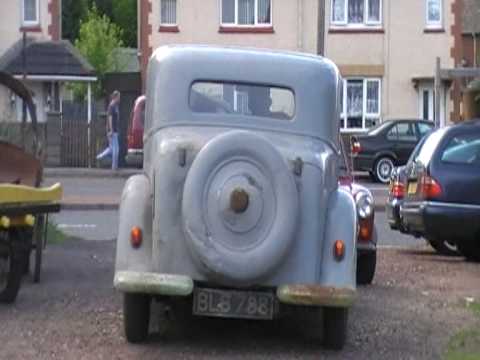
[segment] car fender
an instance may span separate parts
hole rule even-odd
[[[373,163],[373,166],[375,166],[376,162],[382,157],[389,157],[393,159],[395,164],[396,163],[398,162],[398,158],[394,152],[390,151],[384,151],[386,150],[378,152],[375,155]]]
[[[357,214],[355,202],[351,193],[341,188],[331,194],[328,206],[329,211],[327,217],[321,263],[320,270],[320,282],[323,286],[356,288],[356,259],[357,253],[356,248],[357,226]],[[334,256],[334,245],[336,240],[342,240],[345,245],[345,254],[342,260],[337,260]]]
[[[145,174],[132,176],[128,179],[124,187],[121,199],[119,214],[119,221],[118,234],[116,248],[116,257],[115,272],[122,271],[132,271],[147,272],[152,271],[152,201],[150,181]],[[142,232],[142,241],[140,246],[136,248],[132,246],[130,240],[131,234],[131,230],[134,226],[139,227]]]

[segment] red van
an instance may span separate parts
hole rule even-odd
[[[143,136],[144,130],[145,110],[145,106],[146,98],[144,94],[136,99],[131,115],[130,120],[127,137],[127,149],[126,161],[127,165],[134,166],[142,167],[143,163]]]

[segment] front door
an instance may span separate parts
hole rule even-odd
[[[434,121],[434,92],[433,87],[425,86],[419,87],[419,102],[420,106],[419,111],[419,117],[424,120]]]

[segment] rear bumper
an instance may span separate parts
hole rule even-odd
[[[132,166],[142,166],[143,162],[143,149],[128,149],[127,155],[126,155],[125,160],[126,164]]]
[[[155,295],[176,296],[187,296],[191,294],[193,290],[193,281],[190,277],[179,275],[164,274],[145,272],[122,271],[116,273],[114,279],[114,288],[122,292],[131,293],[138,293]]]
[[[122,292],[169,296],[188,296],[192,294],[194,287],[194,282],[190,277],[181,275],[162,274],[146,272],[120,271],[115,274],[114,283],[114,288]],[[278,287],[276,293],[278,299],[281,303],[294,305],[317,306],[348,307],[352,305],[357,291],[353,288],[342,288],[314,285],[296,285],[283,285]]]
[[[402,224],[400,212],[400,208],[403,202],[403,200],[397,199],[391,199],[393,200],[388,200],[386,203],[386,214],[388,221],[389,224],[391,228],[397,230],[401,230],[403,225]]]
[[[409,232],[418,234],[426,237],[441,238],[439,239],[451,238],[456,240],[470,238],[480,229],[480,206],[475,205],[457,204],[444,203],[426,201],[408,204],[404,204],[401,208],[400,213],[403,223]]]

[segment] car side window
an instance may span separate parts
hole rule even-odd
[[[443,151],[441,158],[441,161],[455,164],[476,165],[476,166],[480,165],[480,135],[473,133],[475,134],[465,134],[459,135],[451,139],[446,147]]]
[[[433,126],[433,125],[428,124],[424,123],[418,123],[418,126],[419,138],[422,138],[428,133],[432,130]]]
[[[415,141],[417,140],[414,128],[414,124],[404,122],[406,123],[401,123],[397,124],[397,126],[398,140],[403,141]]]
[[[389,140],[393,140],[394,141],[398,140],[398,134],[397,125],[395,125],[388,131],[387,135],[387,139]]]

